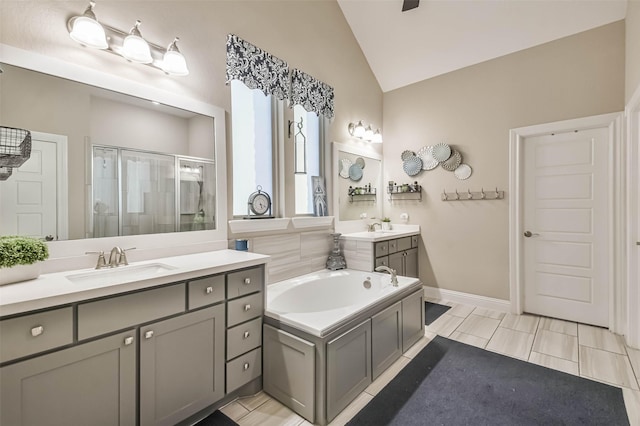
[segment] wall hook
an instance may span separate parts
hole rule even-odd
[[[459,194],[456,188],[455,192],[456,196],[456,200],[459,200],[460,198]]]
[[[473,199],[473,195],[468,187],[467,195],[468,193],[467,197],[468,197],[467,199],[471,200]]]

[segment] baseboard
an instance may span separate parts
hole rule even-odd
[[[424,286],[424,295],[427,298],[449,302],[465,304],[483,308],[505,312],[511,312],[511,305],[510,301],[466,293],[450,290],[426,286]]]

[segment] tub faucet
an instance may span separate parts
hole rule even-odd
[[[384,271],[388,272],[391,276],[391,282],[392,286],[397,287],[398,287],[398,282],[397,277],[396,270],[395,270],[384,265],[382,265],[375,268],[375,271],[380,272]]]
[[[381,227],[381,224],[377,222],[367,225],[367,228],[368,232],[375,232],[375,226],[377,225]]]

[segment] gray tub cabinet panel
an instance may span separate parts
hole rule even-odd
[[[172,425],[221,399],[224,395],[225,306],[221,304],[216,306],[155,323],[140,328],[140,425]]]
[[[314,423],[315,411],[314,407],[315,387],[315,355],[316,345],[284,331],[265,325],[263,335],[263,356],[264,372],[263,376],[264,390],[310,422]]]
[[[424,294],[422,290],[420,290],[402,300],[402,322],[403,326],[402,331],[402,343],[403,353],[424,336]]]
[[[0,425],[38,426],[131,425],[136,425],[136,333],[132,330],[0,368]]]
[[[371,383],[371,320],[368,320],[327,343],[327,421],[329,422],[338,414],[358,395]]]
[[[371,335],[372,341],[371,345],[372,371],[372,380],[374,380],[400,357],[403,352],[402,327],[402,303],[398,302],[379,313],[375,315],[371,318]]]

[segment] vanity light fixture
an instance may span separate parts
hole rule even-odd
[[[185,58],[177,47],[177,37],[165,48],[149,42],[142,37],[140,30],[141,21],[137,20],[132,29],[128,32],[99,23],[94,13],[95,1],[91,1],[83,15],[73,17],[68,21],[67,26],[71,39],[85,46],[103,50],[123,57],[129,61],[149,65],[170,75],[185,76],[189,74]]]
[[[382,136],[379,129],[374,132],[370,124],[366,128],[361,120],[356,123],[349,123],[348,128],[349,134],[360,139],[363,139],[369,142],[374,143],[382,143]]]

